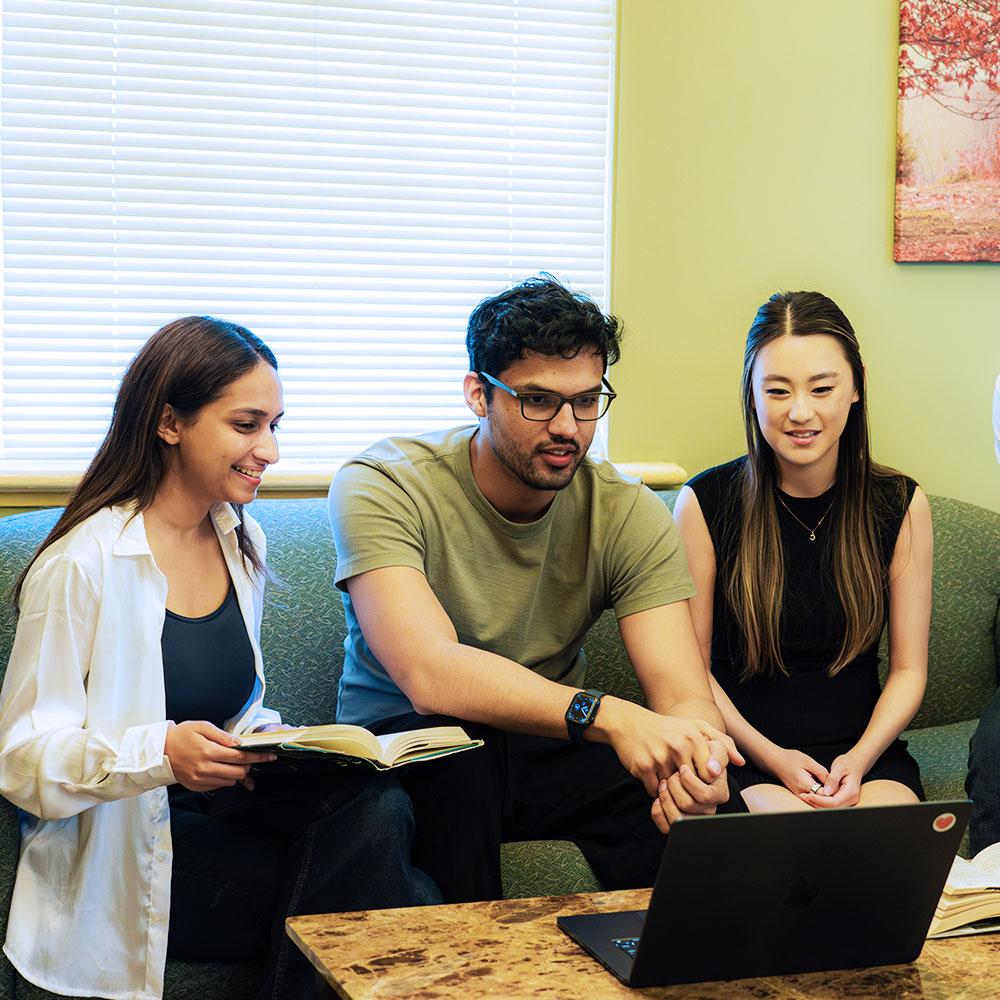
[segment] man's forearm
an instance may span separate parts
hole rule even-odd
[[[481,722],[499,729],[563,739],[568,735],[564,715],[576,690],[540,676],[529,669],[502,656],[456,642],[449,642],[422,658],[423,662],[405,671],[389,671],[419,713],[445,715],[473,722]]]
[[[649,706],[660,714],[687,718],[705,722],[726,733],[725,721],[722,714],[715,702],[711,698],[691,697],[669,704],[653,704]]]
[[[566,737],[564,716],[573,695],[572,689],[540,676],[512,659],[460,642],[456,630],[422,574],[408,567],[391,567],[365,573],[348,580],[348,588],[357,620],[373,654],[420,715],[443,715],[517,732],[554,737]]]

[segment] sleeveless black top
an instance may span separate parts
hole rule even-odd
[[[226,720],[233,718],[246,703],[252,693],[256,677],[253,650],[233,586],[231,582],[228,593],[221,607],[205,616],[194,618],[181,616],[167,609],[161,637],[166,703],[166,718],[177,723],[194,720],[206,720],[221,728]]]
[[[867,726],[881,691],[878,675],[878,640],[831,678],[826,672],[839,650],[846,619],[836,592],[831,566],[831,516],[815,529],[815,541],[810,541],[809,532],[837,500],[837,486],[815,498],[796,498],[779,491],[777,506],[785,568],[785,584],[780,625],[780,644],[789,676],[760,676],[742,681],[744,660],[741,634],[725,594],[726,570],[735,559],[741,530],[743,457],[699,474],[687,483],[697,496],[715,548],[717,566],[714,599],[711,671],[745,719],[755,728],[778,745],[803,749],[813,746],[853,745]],[[872,484],[878,545],[885,568],[889,566],[902,522],[917,484],[907,477],[878,478]],[[884,587],[888,616],[888,578]]]

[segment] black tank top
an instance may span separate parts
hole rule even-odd
[[[831,565],[831,513],[815,531],[815,541],[810,541],[809,532],[838,499],[836,486],[816,498],[796,498],[779,491],[776,505],[782,541],[785,575],[780,632],[781,651],[790,676],[741,678],[744,664],[742,637],[725,594],[726,571],[738,550],[742,513],[741,482],[745,457],[700,473],[688,483],[698,499],[714,545],[717,565],[713,612],[712,673],[747,721],[770,739],[784,746],[823,745],[854,742],[866,728],[880,693],[877,640],[832,678],[826,672],[839,650],[846,619],[836,592]],[[876,477],[873,481],[873,500],[877,539],[883,565],[888,569],[902,522],[917,483],[907,477]],[[887,573],[884,585],[886,616],[889,610]]]
[[[254,653],[231,581],[228,593],[221,607],[206,616],[195,618],[179,616],[167,608],[161,638],[166,700],[166,718],[177,723],[194,720],[206,720],[220,727],[239,712],[251,695],[255,681]]]

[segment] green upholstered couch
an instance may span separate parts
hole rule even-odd
[[[1000,515],[946,498],[932,498],[936,547],[930,681],[927,698],[909,736],[931,798],[961,796],[969,738],[979,714],[996,687],[1000,654],[997,617],[1000,594]],[[271,589],[261,633],[269,681],[269,703],[280,709],[290,722],[315,722],[333,719],[345,623],[341,603],[331,584],[335,559],[323,499],[257,501],[251,509],[269,536],[269,564],[284,585]],[[507,896],[545,895],[599,889],[598,883],[574,845],[564,843],[510,844],[504,847],[504,885]],[[168,962],[165,993],[173,1000],[252,997],[257,970],[252,966]],[[594,687],[637,699],[641,697],[611,615],[605,613],[586,640],[591,681]],[[0,592],[7,593],[15,576],[57,516],[56,511],[39,511],[0,519]],[[15,810],[0,798],[0,930],[5,929],[18,851]],[[0,998],[38,998],[51,996],[19,979],[4,957],[0,956]],[[15,624],[8,604],[0,608],[0,664],[6,665]],[[671,507],[676,493],[662,494]]]

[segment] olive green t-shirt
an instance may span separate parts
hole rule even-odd
[[[339,690],[338,721],[367,725],[414,709],[374,656],[359,628],[345,581],[375,568],[406,566],[422,572],[453,624],[462,643],[502,655],[546,677],[578,688],[585,687],[584,635],[603,610],[612,608],[618,618],[687,598],[694,592],[680,535],[665,504],[639,482],[624,478],[608,463],[584,459],[573,478],[539,519],[527,524],[509,522],[481,495],[472,473],[470,443],[478,428],[471,426],[418,437],[384,439],[343,466],[330,488],[329,511],[338,558],[335,582],[342,591],[348,629],[344,669]]]

